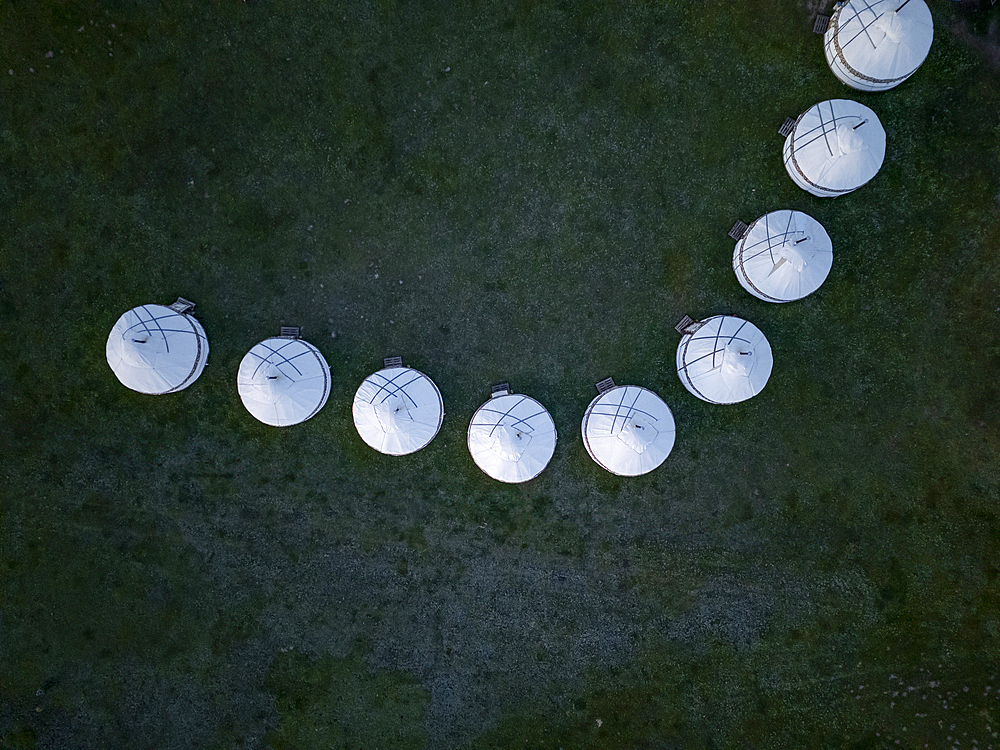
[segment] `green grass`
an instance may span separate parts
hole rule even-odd
[[[65,3],[0,0],[0,397],[0,747],[784,748],[997,746],[1000,618],[1000,78],[952,29],[962,11],[951,2],[932,2],[937,34],[929,59],[911,80],[884,95],[853,93],[828,73],[807,2],[370,2]],[[795,188],[781,166],[778,124],[818,101],[852,97],[875,109],[888,133],[887,162],[869,186],[833,202]],[[194,300],[213,349],[203,377],[181,394],[145,398],[120,386],[103,359],[106,335],[122,311],[180,295]],[[796,304],[770,306],[745,294],[732,274],[729,226],[779,208],[802,209],[822,222],[835,242],[835,267],[819,292]],[[745,404],[716,408],[690,397],[674,374],[675,321],[723,312],[748,317],[770,338],[776,366],[765,391]],[[255,422],[240,404],[233,381],[242,355],[282,324],[297,324],[330,360],[334,390],[325,409],[306,424],[278,431]],[[674,410],[678,443],[662,468],[637,479],[613,477],[588,458],[578,425],[598,379],[652,387]],[[424,451],[394,460],[367,449],[351,424],[350,399],[362,379],[395,353],[436,380],[448,411],[441,433]],[[498,485],[475,468],[464,443],[469,417],[500,380],[538,399],[552,412],[561,438],[548,470],[526,486]],[[983,40],[997,8],[970,19]]]

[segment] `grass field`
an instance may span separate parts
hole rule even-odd
[[[1000,78],[988,55],[1000,9],[931,0],[936,40],[924,67],[897,89],[873,96],[844,88],[825,67],[811,0],[708,1],[328,2],[73,2],[0,0],[0,513],[0,747],[5,748],[987,748],[1000,746]],[[887,161],[870,185],[832,202],[795,188],[782,167],[779,123],[826,98],[853,98],[876,110],[888,134]],[[182,393],[148,398],[122,388],[105,363],[104,344],[115,319],[132,306],[191,298],[212,345],[208,369]],[[819,292],[797,303],[770,306],[744,293],[731,270],[730,225],[787,207],[821,220],[834,241],[834,269]],[[676,320],[727,312],[751,319],[770,339],[776,367],[764,392],[739,406],[713,407],[690,396],[675,376]],[[334,387],[327,407],[304,425],[278,430],[255,422],[239,402],[234,376],[245,351],[283,325],[299,325],[330,361]],[[585,454],[578,425],[599,378],[651,387],[671,405],[678,427],[675,450],[657,471],[629,480],[606,473]],[[448,411],[440,435],[421,453],[390,459],[365,447],[350,421],[354,389],[391,354],[436,381]],[[477,470],[464,444],[468,419],[498,381],[542,401],[561,435],[549,468],[526,486],[500,485]]]

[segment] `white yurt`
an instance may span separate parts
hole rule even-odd
[[[720,315],[689,324],[684,330],[677,352],[677,367],[680,380],[691,393],[708,403],[727,404],[741,402],[758,394],[764,387],[771,373],[773,364],[771,348],[763,333],[752,324],[737,317]]]
[[[581,427],[585,447],[594,461],[610,472],[622,476],[635,476],[647,473],[661,465],[673,448],[676,431],[673,415],[664,401],[650,390],[636,386],[615,386],[610,380],[598,385],[599,394],[589,405],[583,418]]]
[[[912,75],[926,59],[933,40],[933,24],[930,11],[924,0],[850,0],[836,5],[824,36],[824,52],[830,68],[843,83],[861,91],[882,91],[893,88]]]
[[[524,395],[512,394],[508,387],[495,387],[490,400],[482,405],[474,414],[468,430],[468,447],[477,466],[489,476],[502,482],[515,483],[525,482],[538,476],[548,464],[554,453],[557,437],[554,421],[546,409],[536,400]]]
[[[238,389],[242,402],[251,414],[265,424],[280,427],[295,425],[311,418],[324,406],[330,393],[331,380],[329,364],[315,346],[299,338],[297,329],[283,329],[283,335],[267,339],[254,346],[241,361],[238,373]]]
[[[834,197],[854,191],[872,179],[878,172],[883,162],[886,148],[886,134],[878,118],[871,109],[851,100],[836,99],[817,103],[799,117],[784,143],[783,156],[785,167],[794,182],[809,193],[821,197]]]
[[[739,283],[750,293],[761,300],[778,303],[798,300],[812,293],[822,285],[831,270],[833,257],[831,239],[821,224],[801,211],[781,210],[769,213],[753,222],[736,245],[733,258],[733,268]]]
[[[131,309],[121,316],[112,328],[106,344],[106,356],[111,369],[122,384],[137,392],[158,395],[182,390],[195,381],[204,369],[209,351],[208,341],[203,326],[190,314],[194,304],[179,298],[172,306],[149,304]]]
[[[435,383],[426,375],[414,369],[403,366],[399,357],[386,360],[386,367],[374,373],[364,380],[355,395],[352,411],[355,425],[359,434],[368,445],[380,452],[390,455],[406,455],[425,447],[437,434],[443,421],[444,409],[442,397]]]

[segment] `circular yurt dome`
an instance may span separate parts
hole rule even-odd
[[[384,368],[365,379],[356,393],[352,409],[355,426],[363,440],[374,449],[387,455],[406,455],[425,447],[437,434],[443,421],[444,409],[440,391],[429,377],[412,368],[400,366]]]
[[[884,160],[886,145],[886,134],[878,118],[871,109],[851,100],[835,99],[816,104],[799,117],[784,143],[783,156],[785,167],[794,182],[809,193],[821,197],[834,197],[854,191],[872,179],[879,170]]]
[[[548,464],[554,453],[557,435],[553,419],[544,407],[533,398],[509,392],[492,398],[475,412],[468,430],[468,446],[474,461],[487,475],[502,482],[515,483],[525,482],[538,476]]]
[[[265,424],[281,427],[300,423],[314,416],[325,404],[329,396],[331,381],[329,364],[316,347],[298,338],[274,337],[265,340],[254,346],[241,361],[238,374],[238,390],[243,403],[252,415]]]
[[[209,351],[208,341],[203,327],[194,317],[162,305],[148,304],[130,310],[121,316],[112,328],[106,344],[106,356],[111,369],[122,384],[136,392],[159,395],[182,390],[195,381],[203,371]]]
[[[675,441],[675,423],[670,409],[662,399],[650,390],[636,386],[616,386],[599,394],[589,405],[583,418],[581,427],[585,447],[594,461],[610,472],[622,476],[635,476],[647,473],[658,467],[670,453]]]
[[[765,301],[780,303],[801,299],[820,287],[831,270],[833,255],[830,237],[820,223],[801,211],[781,210],[767,214],[753,222],[736,245],[733,258],[733,268],[739,283],[754,296]]]
[[[850,0],[836,5],[824,36],[825,56],[832,71],[842,82],[856,89],[866,91],[882,91],[893,88],[912,75],[927,57],[933,40],[933,24],[930,11],[924,0]]]
[[[763,333],[752,324],[737,317],[719,315],[691,325],[683,335],[677,351],[677,367],[680,380],[691,393],[708,403],[725,404],[741,402],[758,394],[764,387],[771,373],[773,364],[771,348]]]

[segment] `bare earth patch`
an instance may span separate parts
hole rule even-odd
[[[979,35],[974,32],[966,19],[960,19],[951,25],[951,32],[956,38],[979,52],[993,69],[1000,70],[1000,20],[992,19],[987,34]]]

